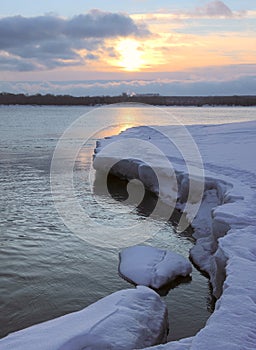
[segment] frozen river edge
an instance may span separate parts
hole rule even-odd
[[[255,180],[254,176],[255,172],[252,156],[252,150],[256,148],[256,122],[209,126],[191,126],[189,130],[198,144],[203,158],[206,175],[203,199],[197,215],[192,223],[196,244],[190,254],[194,263],[209,274],[213,289],[213,293],[218,299],[214,312],[203,329],[193,337],[159,346],[153,349],[194,349],[198,350],[213,349],[255,349],[256,343],[255,327],[256,321],[256,294],[254,286],[255,282],[253,278],[256,274],[256,241]],[[102,141],[97,144],[94,166],[96,170],[100,171],[111,168],[113,174],[129,180],[135,178],[140,180],[151,191],[159,194],[158,188],[152,181],[152,177],[145,175],[151,172],[144,163],[137,159],[128,158],[124,163],[114,154],[104,153],[104,147],[120,139],[131,138],[146,140],[150,139],[158,147],[163,146],[161,136],[154,129],[145,127],[138,127],[127,130],[119,135]],[[168,204],[175,204],[182,211],[186,209],[185,215],[190,219],[190,209],[196,204],[196,192],[194,198],[190,197],[191,202],[185,208],[182,198],[187,197],[188,187],[188,174],[177,156],[173,157],[172,150],[165,145],[165,155],[169,157],[175,170],[172,177],[166,178],[167,169],[161,168],[157,156],[154,165],[159,173],[170,186],[177,181],[178,200],[163,193],[162,200]],[[175,127],[170,127],[161,127],[165,133],[175,131]],[[234,155],[229,160],[229,153],[233,148]],[[234,146],[232,138],[234,134],[236,138]],[[219,152],[226,148],[229,152]],[[240,151],[236,154],[236,147]],[[226,165],[230,165],[230,172]],[[210,141],[216,142],[208,142],[210,132]],[[151,153],[151,166],[153,157]],[[112,168],[113,163],[118,164]]]
[[[199,213],[193,222],[197,243],[191,254],[194,261],[210,275],[215,295],[219,297],[215,311],[207,323],[206,327],[193,337],[153,347],[153,349],[239,349],[243,350],[255,349],[256,339],[255,331],[256,317],[255,267],[256,253],[256,203],[255,199],[256,177],[256,163],[253,158],[256,144],[256,122],[238,124],[197,126],[188,128],[198,145],[203,158],[206,172],[206,184],[202,203]],[[105,298],[83,310],[16,332],[0,340],[0,349],[33,349],[55,350],[63,347],[69,350],[88,346],[111,348],[116,345],[118,349],[125,348],[138,348],[125,333],[127,329],[127,322],[121,322],[116,311],[119,307],[121,298],[121,315],[127,317],[129,311],[130,301],[137,295],[136,288],[115,293]],[[163,187],[162,198],[167,203],[175,203],[179,209],[184,210],[184,198],[186,198],[188,181],[187,173],[178,156],[154,133],[154,129],[140,127],[128,130],[120,135],[101,141],[96,150],[95,166],[100,170],[108,168],[108,163],[114,160],[102,153],[105,145],[121,138],[126,142],[126,137],[154,141],[157,147],[162,145],[166,155],[170,159],[175,170],[173,177],[166,177],[165,169],[161,167],[160,159],[156,158],[155,165],[163,176],[164,183],[171,184],[174,177],[179,181],[173,187],[173,199]],[[146,287],[139,287],[138,304],[133,315],[141,321],[137,328],[139,334],[144,332],[143,323],[154,315],[153,320],[160,331],[159,339],[154,340],[154,344],[164,342],[165,335],[161,331],[166,322],[165,308],[158,295]],[[127,162],[127,168],[120,168],[129,179],[133,177],[135,172],[145,184],[150,174],[147,167],[131,157]],[[149,301],[147,318],[139,306],[144,299],[147,293]],[[189,219],[191,209],[195,206],[197,197],[195,192],[195,198],[186,209],[186,214]],[[119,344],[114,343],[112,338],[107,341],[102,336],[108,334],[114,337]],[[164,132],[174,132],[176,127],[163,127]],[[96,337],[92,337],[86,333],[92,328]],[[154,192],[154,183],[149,182],[150,190]],[[115,332],[121,325],[124,332]],[[180,201],[176,202],[175,191]],[[127,296],[128,302],[122,302]],[[153,155],[147,154],[151,160]],[[106,332],[107,328],[113,331]],[[155,336],[156,330],[151,334]],[[132,324],[134,319],[130,318]],[[149,345],[144,343],[144,347]]]

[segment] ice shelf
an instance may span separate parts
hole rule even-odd
[[[189,254],[196,265],[209,274],[214,296],[218,298],[214,312],[203,329],[193,337],[176,342],[172,342],[154,348],[156,349],[233,350],[253,350],[256,346],[256,293],[254,277],[256,273],[256,164],[254,155],[256,147],[256,121],[248,122],[220,125],[197,125],[186,127],[198,147],[202,158],[205,175],[204,179],[194,176],[194,188],[188,197],[189,182],[193,177],[193,173],[188,174],[188,167],[177,150],[168,140],[178,133],[176,126],[153,127],[138,127],[129,129],[118,135],[102,141],[98,143],[94,163],[95,170],[102,171],[108,169],[115,175],[129,180],[133,178],[139,179],[144,184],[146,188],[158,195],[161,200],[167,204],[174,205],[184,213],[194,229],[194,236],[197,242]],[[129,143],[134,145],[134,157],[128,156],[125,162],[121,162],[120,153],[110,152],[113,147],[105,147],[121,140],[134,140]],[[169,160],[174,171],[167,173],[166,164],[153,151],[152,145],[159,149]],[[137,139],[152,144],[145,150],[138,149],[136,154]],[[197,193],[197,184],[201,181],[205,182],[202,200]],[[195,218],[191,214],[196,205],[198,210]],[[152,174],[152,167],[157,174],[158,184]],[[185,137],[182,142],[189,145],[188,141]],[[194,169],[201,165],[194,163]],[[158,188],[160,182],[163,188]],[[193,159],[188,160],[193,163]]]

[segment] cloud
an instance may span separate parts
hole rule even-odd
[[[222,17],[231,18],[239,18],[243,17],[248,18],[255,18],[255,11],[233,11],[222,1],[214,0],[209,2],[204,5],[196,7],[190,11],[186,10],[179,10],[172,12],[167,11],[169,10],[163,10],[163,12],[149,13],[142,13],[132,14],[132,19],[139,20],[143,19],[147,23],[155,23],[153,24],[162,23],[170,23],[171,20],[174,27],[182,23],[181,21],[186,20],[192,18],[224,18]]]
[[[86,59],[90,60],[98,58],[96,53],[92,52],[100,48],[104,48],[105,39],[110,38],[133,36],[142,37],[149,35],[150,33],[145,26],[137,24],[132,18],[125,14],[117,13],[104,12],[97,10],[93,10],[88,13],[76,16],[70,19],[57,17],[52,15],[48,15],[35,17],[25,17],[19,16],[0,18],[0,61],[8,61],[9,56],[9,64],[0,65],[0,69],[19,70],[23,70],[22,66],[26,65],[28,59],[34,59],[34,66],[39,65],[41,69],[51,69],[57,67],[73,65],[84,64]],[[88,54],[81,57],[78,50],[86,50]]]
[[[140,75],[137,79],[129,80],[124,79],[120,80],[116,80],[116,78],[106,80],[55,82],[51,81],[47,82],[0,82],[0,91],[16,93],[26,93],[33,94],[40,93],[45,94],[49,93],[54,94],[68,94],[76,96],[95,95],[119,95],[123,92],[149,93],[159,93],[162,95],[218,95],[251,95],[256,94],[255,85],[256,87],[255,65],[236,65],[232,66],[227,66],[198,69],[193,71],[168,73],[158,74],[150,79],[146,76]]]
[[[149,33],[146,28],[140,27],[129,17],[126,15],[115,13],[110,13],[102,12],[98,10],[92,10],[89,14],[77,16],[67,22],[64,31],[65,34],[72,37],[82,38],[87,37],[104,38],[111,37],[124,36],[128,36],[132,34],[138,36],[144,36]]]
[[[26,60],[26,61],[18,59],[14,57],[10,57],[2,55],[0,55],[0,66],[2,69],[3,70],[7,71],[11,71],[13,70],[22,72],[35,71],[41,68],[40,67],[40,66],[30,61]]]
[[[233,16],[233,12],[232,11],[224,2],[216,0],[214,0],[203,6],[199,7],[196,8],[193,14],[196,16],[203,17],[231,17]]]

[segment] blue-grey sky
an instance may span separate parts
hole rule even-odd
[[[64,1],[56,0],[11,0],[2,2],[0,13],[0,91],[35,93],[70,93],[78,95],[87,94],[118,94],[124,91],[141,92],[158,92],[162,94],[255,94],[256,48],[255,22],[256,18],[256,5],[254,1],[220,0],[185,0],[175,1],[131,0],[122,2],[97,0],[91,2],[83,0]]]
[[[71,16],[87,12],[93,8],[97,8],[105,11],[133,13],[144,12],[157,12],[160,10],[167,10],[171,11],[176,10],[192,9],[196,7],[205,5],[209,1],[199,0],[182,0],[178,1],[166,0],[126,0],[122,1],[110,0],[94,0],[93,2],[84,0],[62,1],[64,0],[10,0],[6,1],[2,1],[1,8],[1,16],[10,16],[19,14],[26,16],[32,16],[41,15],[52,12],[53,13],[64,16]],[[226,0],[224,4],[236,11],[245,10],[255,10],[255,4],[253,0]]]

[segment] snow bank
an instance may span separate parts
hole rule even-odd
[[[159,249],[149,246],[134,246],[123,249],[120,254],[119,272],[126,279],[137,285],[142,285],[151,287],[155,289],[159,289],[175,279],[179,276],[183,276],[184,277],[188,275],[192,272],[192,267],[189,261],[179,254],[170,251]]]
[[[173,205],[185,212],[186,218],[190,220],[195,207],[199,208],[198,213],[192,222],[196,244],[190,253],[194,263],[209,274],[213,289],[213,293],[218,299],[214,313],[209,319],[205,327],[194,337],[177,342],[172,342],[155,348],[158,349],[209,349],[244,350],[255,349],[256,343],[255,325],[256,321],[256,291],[254,285],[256,254],[256,197],[255,193],[256,183],[256,163],[254,159],[254,151],[256,147],[256,122],[252,122],[221,125],[195,125],[188,128],[199,148],[203,160],[205,172],[205,179],[194,177],[195,189],[193,195],[188,197],[188,189],[189,185],[187,169],[180,155],[174,147],[170,145],[159,131],[161,127],[155,128],[140,127],[129,129],[119,135],[100,142],[97,147],[94,163],[96,170],[111,169],[114,174],[128,179],[135,178],[143,182],[146,188],[159,195],[162,201],[168,204]],[[123,164],[116,155],[107,154],[103,151],[110,143],[130,138],[141,139],[154,144],[157,148],[161,149],[171,162],[174,171],[167,175],[167,168],[161,165],[161,157],[157,156],[152,152],[138,150],[138,157],[131,158]],[[164,185],[160,189],[147,163],[157,168],[158,175],[162,176]],[[197,184],[204,180],[204,191],[201,203],[197,199]],[[175,134],[178,129],[174,126],[167,126],[161,128],[165,136]],[[111,166],[119,161],[116,167]]]
[[[75,312],[28,328],[11,334],[0,340],[0,350],[77,350],[86,349],[90,350],[111,349],[121,350],[130,349],[139,349],[144,347],[162,343],[166,341],[168,326],[168,320],[166,306],[157,293],[146,287],[140,286],[135,289],[122,290],[112,294],[102,299],[79,312]]]

